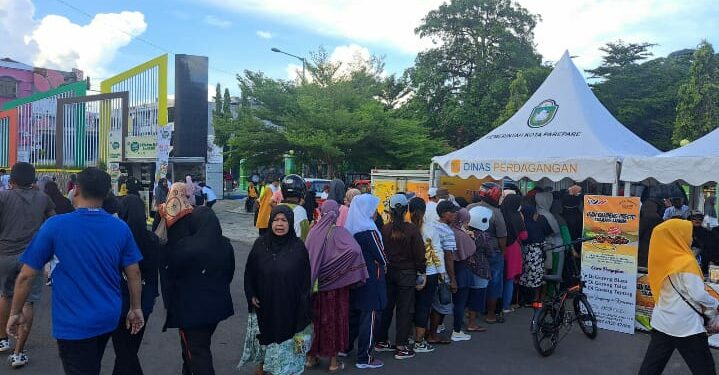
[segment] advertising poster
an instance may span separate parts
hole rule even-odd
[[[595,237],[592,241],[584,242],[582,248],[582,279],[586,282],[585,292],[598,320],[598,326],[604,329],[633,334],[635,326],[635,318],[637,283],[637,260],[640,200],[638,197],[616,197],[593,195],[586,195],[584,203],[584,237]]]
[[[490,178],[481,179],[471,176],[468,178],[464,179],[460,177],[452,176],[441,176],[440,179],[439,187],[447,189],[450,194],[456,197],[464,197],[468,202],[472,202],[474,194],[479,192],[481,184],[487,182],[498,182]]]
[[[416,196],[421,198],[426,201],[428,201],[428,196],[429,182],[407,181],[406,188],[407,192],[412,192],[416,194]]]
[[[108,163],[118,163],[122,162],[122,133],[118,130],[112,130],[109,132],[108,143]]]
[[[125,142],[125,151],[126,159],[157,159],[157,139],[153,136],[127,136]]]
[[[641,330],[648,331],[652,329],[651,324],[651,316],[655,305],[649,284],[649,280],[647,274],[640,274],[637,278],[637,289],[636,324],[636,328]],[[719,299],[719,284],[707,282],[705,282],[705,288],[707,292],[715,298]]]
[[[397,190],[396,181],[385,181],[377,180],[373,182],[372,190],[372,194],[377,197],[380,201],[378,207],[378,212],[382,214],[388,208],[387,204],[391,196],[394,195]]]

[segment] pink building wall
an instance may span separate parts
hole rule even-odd
[[[0,79],[6,78],[10,78],[16,81],[17,85],[16,93],[16,97],[6,97],[0,96],[0,109],[6,102],[21,98],[26,97],[39,92],[44,92],[66,83],[76,82],[84,79],[82,70],[74,69],[70,72],[67,72],[43,68],[35,68],[25,64],[19,63],[9,59],[0,59]]]

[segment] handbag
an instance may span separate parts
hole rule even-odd
[[[452,303],[452,294],[450,284],[443,280],[442,279],[440,283],[439,283],[437,291],[440,304],[447,305]]]
[[[166,245],[168,241],[167,228],[165,218],[161,218],[161,220],[157,228],[156,228],[154,233],[156,234],[159,240],[159,242],[161,246],[165,246]]]
[[[672,278],[668,276],[667,278],[675,291],[686,304],[694,311],[702,317],[704,326],[708,326],[710,322],[710,318],[708,317],[704,314],[686,299],[677,289],[674,285],[671,279]]]

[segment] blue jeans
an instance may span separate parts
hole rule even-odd
[[[492,277],[487,288],[487,297],[491,299],[497,299],[502,298],[503,292],[504,276],[504,256],[500,251],[489,254],[488,259],[490,266],[491,275]]]
[[[502,297],[503,301],[502,308],[504,310],[508,310],[511,306],[512,298],[514,290],[514,280],[504,280],[503,287],[503,295]]]

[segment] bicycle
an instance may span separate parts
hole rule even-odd
[[[558,275],[545,275],[543,280],[552,282],[555,293],[553,297],[546,297],[543,302],[536,302],[532,305],[535,309],[531,324],[531,329],[534,347],[540,355],[546,357],[552,355],[561,340],[565,338],[570,332],[574,322],[578,322],[581,330],[589,339],[596,339],[598,332],[596,317],[583,291],[584,283],[581,279],[581,273],[571,252],[573,245],[593,239],[591,238],[583,238],[566,245],[557,246],[545,250],[552,250],[564,247],[560,257],[558,269],[563,271]],[[564,305],[567,300],[572,300],[572,310],[567,310]],[[565,262],[565,258],[569,258],[571,261]],[[560,337],[561,331],[565,330],[564,334]],[[565,273],[569,276],[564,278]]]

